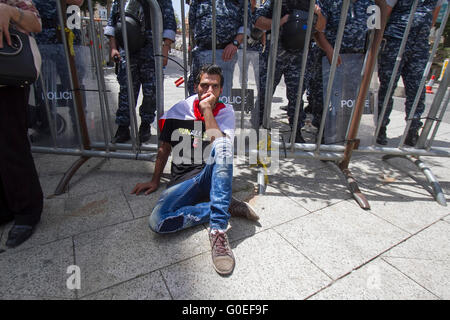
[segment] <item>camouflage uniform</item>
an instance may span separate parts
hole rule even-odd
[[[289,123],[292,127],[293,125],[298,88],[300,80],[301,72],[303,49],[295,49],[285,50],[282,45],[280,36],[273,85],[273,94],[283,75],[286,85],[286,93],[288,101],[288,112]],[[268,61],[270,41],[266,41],[266,54],[261,58],[260,65],[260,79],[259,104],[256,108],[257,110],[259,106],[259,116],[256,110],[253,116],[254,119],[256,114],[259,118],[259,124],[263,123],[267,74]],[[309,0],[293,1],[289,2],[283,1],[282,8],[281,17],[292,12],[292,10],[296,9],[305,11],[309,11]],[[275,2],[271,0],[267,0],[256,12],[254,16],[255,23],[259,17],[264,17],[272,19],[273,13],[273,6]],[[300,108],[300,113],[298,123],[298,135],[303,126],[306,116],[303,110],[303,101],[301,101]],[[307,80],[309,77],[309,70],[306,70],[305,75]],[[302,89],[302,96],[304,91],[305,85]],[[255,124],[257,121],[251,121]]]
[[[399,69],[395,79],[393,88],[382,123],[382,131],[386,132],[386,126],[390,123],[389,116],[392,110],[393,102],[392,95],[395,89],[401,74],[405,87],[406,99],[405,110],[407,119],[411,110],[416,95],[419,90],[419,85],[425,69],[429,56],[429,36],[431,28],[433,11],[438,5],[438,0],[419,0],[417,8],[408,37],[406,46]],[[413,2],[409,0],[400,0],[396,3],[387,0],[387,4],[393,7],[392,12],[387,24],[384,35],[385,41],[381,48],[378,71],[380,83],[379,93],[378,97],[379,101],[378,109],[380,115],[394,67]],[[423,89],[411,124],[410,131],[416,134],[422,125],[420,118],[425,108],[425,93]]]
[[[152,31],[148,28],[145,33],[146,38],[144,46],[138,51],[134,53],[130,53],[130,67],[131,71],[135,102],[137,102],[140,87],[142,84],[143,92],[143,101],[140,107],[139,112],[142,122],[151,123],[154,121],[156,108],[156,95],[155,68],[155,62],[153,50],[153,46]],[[116,125],[129,127],[130,123],[130,116],[128,96],[128,87],[126,65],[125,50],[120,47],[121,60],[117,77],[120,87],[118,109],[116,113]],[[175,41],[176,23],[171,0],[157,0],[162,12],[163,24],[163,37]],[[112,5],[111,12],[105,31],[105,35],[110,36],[114,36],[114,31],[117,24],[120,20],[120,1],[115,0]]]
[[[348,12],[341,47],[340,53],[364,53],[366,44],[366,36],[368,31],[367,22],[371,14],[367,13],[367,8],[375,3],[373,0],[358,0],[354,2],[351,0]],[[319,128],[322,115],[323,107],[323,87],[322,60],[326,53],[319,48],[313,51],[313,57],[312,78],[310,82],[311,91],[310,93],[314,98],[314,103],[311,107],[314,117],[312,124]],[[343,0],[320,0],[319,5],[322,13],[325,17],[327,21],[325,31],[325,35],[329,43],[334,47],[336,41],[340,18]]]
[[[36,34],[35,37],[37,43],[42,57],[42,65],[41,76],[43,77],[47,92],[56,90],[56,77],[60,77],[61,89],[62,92],[70,92],[70,82],[64,49],[61,38],[61,33],[55,0],[33,0],[41,15],[42,25],[42,32]],[[75,63],[80,86],[86,72],[86,67],[83,63],[83,55],[81,46],[81,32],[77,29],[70,30],[74,35],[73,43],[75,52]],[[42,125],[36,129],[49,133],[48,121],[45,113],[45,106],[43,98],[43,90],[39,81],[35,85],[38,110],[38,118]],[[69,113],[72,124],[72,129],[75,133],[76,120],[73,99],[72,99],[69,106]],[[51,112],[56,114],[57,100],[49,100]],[[86,96],[84,91],[82,91],[83,106],[86,107]]]
[[[234,68],[237,61],[238,54],[234,55],[231,61],[225,62],[221,59],[224,48],[234,40],[238,34],[244,33],[244,28],[243,24],[244,18],[244,0],[216,0],[216,64],[222,68],[225,80],[223,95],[228,96],[231,94],[231,88]],[[203,64],[212,62],[212,40],[211,36],[212,32],[212,6],[211,1],[193,0],[190,5],[189,14],[189,26],[193,33],[194,45],[192,52],[192,63],[191,70],[188,82],[188,88],[191,95],[194,93],[194,82],[200,69]],[[251,22],[251,7],[249,2],[248,11],[249,31]]]

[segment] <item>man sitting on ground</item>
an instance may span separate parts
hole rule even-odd
[[[197,95],[192,96],[174,105],[159,121],[161,144],[159,148],[152,180],[145,183],[138,183],[131,193],[138,194],[143,191],[148,194],[158,189],[164,168],[173,147],[174,151],[171,169],[172,178],[167,189],[161,195],[149,219],[150,228],[157,233],[170,233],[204,223],[210,223],[209,236],[212,248],[212,259],[215,270],[222,275],[229,275],[234,270],[235,260],[229,244],[226,232],[230,215],[245,217],[251,220],[260,219],[249,205],[232,198],[233,154],[235,119],[233,107],[220,102],[219,97],[222,92],[224,79],[221,68],[216,65],[206,65],[200,71],[195,82]]]

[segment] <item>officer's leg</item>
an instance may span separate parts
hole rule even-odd
[[[150,124],[155,120],[156,104],[156,95],[155,62],[152,43],[150,43],[141,50],[142,63],[139,68],[139,75],[143,90],[143,100],[139,110],[139,114],[141,118],[141,123],[139,131],[140,142],[145,142],[149,140],[151,135],[150,128]]]
[[[256,80],[259,81],[259,89],[257,99],[255,103],[255,107],[252,113],[251,121],[253,128],[257,129],[262,124],[265,101],[266,84],[267,76],[268,51],[268,46],[267,45],[265,51],[260,54],[259,61],[259,78]]]
[[[282,67],[285,79],[286,85],[286,92],[289,103],[288,104],[288,112],[289,124],[293,130],[294,125],[294,121],[296,104],[298,95],[298,88],[301,74],[302,54],[292,54],[286,53],[284,58]],[[302,98],[304,85],[300,93],[300,111],[298,120],[297,133],[297,137],[296,142],[303,143],[304,141],[301,135],[301,129],[304,123],[305,115],[303,108],[303,102]]]
[[[130,138],[130,116],[129,101],[128,90],[127,71],[126,67],[127,63],[125,56],[125,52],[122,48],[120,52],[121,58],[117,79],[120,86],[118,104],[118,108],[116,112],[116,118],[115,122],[119,126],[115,136],[112,142],[119,143],[127,142]],[[131,54],[130,55],[130,59],[131,61],[130,66],[132,78],[131,82],[134,88],[135,103],[136,103],[136,99],[139,92],[139,87],[136,88],[136,84],[138,80],[137,65],[136,56]]]
[[[411,116],[412,120],[408,136],[405,143],[412,146],[416,144],[418,137],[418,131],[423,124],[420,119],[425,109],[425,92],[424,88],[420,88],[420,84],[429,56],[429,50],[428,35],[426,35],[421,31],[418,36],[410,42],[409,40],[405,52],[405,64],[402,70],[402,77],[405,85],[406,101],[405,107],[406,119],[410,116],[410,112],[412,108],[417,92],[422,89],[419,101],[415,113]]]
[[[378,69],[378,73],[380,84],[378,95],[378,117],[380,120],[382,109],[389,85],[401,43],[401,39],[388,38],[385,44],[381,49]],[[392,96],[401,73],[401,69],[404,62],[403,61],[395,78],[394,83],[388,102],[385,114],[382,120],[381,128],[376,142],[383,145],[387,144],[386,128],[390,121],[389,117],[392,110],[393,102]]]

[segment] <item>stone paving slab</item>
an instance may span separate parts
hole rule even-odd
[[[405,258],[385,258],[386,261],[402,272],[408,275],[413,280],[428,290],[441,299],[447,300],[450,299],[450,269],[449,260],[444,261],[428,260]]]
[[[259,195],[252,198],[249,203],[256,211],[260,218],[259,222],[250,221],[243,218],[231,218],[230,221],[231,230],[227,231],[230,241],[233,241],[248,237],[265,230],[303,216],[309,214],[309,211],[298,206],[298,204],[281,193],[276,189],[268,186],[264,195]],[[237,199],[242,198],[237,195],[236,194]]]
[[[312,212],[325,208],[340,201],[350,199],[351,195],[348,189],[344,178],[342,174],[328,167],[324,167],[320,169],[311,171],[307,170],[299,174],[290,172],[287,170],[272,177],[272,185],[298,204],[309,211]],[[330,197],[331,193],[334,196]]]
[[[332,278],[337,279],[382,253],[411,235],[370,213],[359,208],[353,201],[343,201],[319,211],[275,228],[282,236]]]
[[[82,287],[80,293],[80,297],[87,295],[134,278],[210,250],[209,240],[206,230],[200,226],[173,234],[165,235],[159,235],[152,232],[148,226],[147,218],[141,218],[135,220],[79,235],[74,238],[76,263],[81,267],[82,281]]]
[[[210,251],[190,259],[162,269],[163,276],[174,299],[199,299],[203,300],[216,299],[255,299],[259,300],[270,299],[303,299],[327,285],[331,279],[329,278],[273,230],[266,230],[242,241],[231,243],[236,260],[236,266],[232,274],[227,277],[221,277],[213,270]]]
[[[92,295],[86,296],[83,300],[170,300],[171,296],[166,287],[160,271],[156,271],[149,274],[139,277],[118,285],[111,287]]]
[[[381,259],[378,258],[343,278],[338,280],[311,298],[313,300],[426,300],[434,300],[439,298],[413,281],[407,276]]]
[[[132,220],[133,216],[124,196],[121,189],[115,189],[113,190],[95,193],[88,195],[70,198],[66,200],[64,217],[61,220],[58,231],[60,235],[74,235],[99,229],[103,227],[120,223],[126,221]]]
[[[416,233],[424,228],[429,226],[449,214],[448,207],[440,206],[434,199],[431,194],[420,186],[413,184],[398,184],[394,185],[387,185],[372,191],[368,199],[371,208],[370,212],[376,216],[412,234]],[[364,194],[367,194],[364,189]]]
[[[4,227],[5,233],[0,242],[0,249],[3,249],[7,251],[19,251],[37,246],[43,244],[51,242],[65,237],[59,234],[59,227],[62,220],[64,220],[64,211],[65,201],[62,199],[53,199],[49,200],[45,200],[41,220],[32,236],[24,243],[20,246],[13,249],[7,248],[5,244],[7,240],[7,233],[13,225],[13,221]]]
[[[67,289],[66,282],[70,275],[66,273],[68,267],[74,264],[73,249],[73,244],[71,239],[65,239],[42,246],[36,246],[30,249],[22,250],[18,252],[5,252],[0,255],[0,284],[0,297],[6,299],[12,299],[29,297],[33,297],[37,299],[46,298],[75,298],[75,292]]]

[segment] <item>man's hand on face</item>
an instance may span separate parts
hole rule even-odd
[[[212,92],[207,92],[200,97],[200,101],[199,105],[202,115],[206,112],[204,111],[210,110],[212,111],[215,107],[215,105],[218,99]]]

